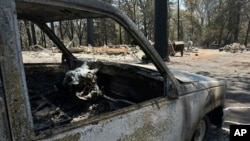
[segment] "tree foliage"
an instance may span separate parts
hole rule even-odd
[[[243,43],[248,44],[244,42],[246,33],[248,22],[249,21],[246,17],[246,12],[247,14],[249,4],[249,0],[184,0],[185,5],[188,10],[192,11],[193,17],[199,23],[194,23],[195,20],[189,24],[195,25],[195,27],[199,29],[199,33],[195,33],[194,38],[199,45],[204,45],[208,46],[212,44],[216,44],[221,45],[229,44],[235,42]]]
[[[215,44],[221,46],[235,42],[247,45],[249,41],[250,23],[250,9],[248,8],[250,5],[250,0],[179,0],[180,4],[180,40],[186,41],[191,40],[195,43],[196,46],[201,46],[210,47]],[[137,26],[145,35],[150,40],[154,40],[154,0],[105,0],[105,1],[122,10],[134,21]],[[93,20],[95,45],[97,46],[117,44],[129,44],[132,40],[128,33],[112,19],[107,19],[101,18]],[[80,20],[64,21],[60,21],[52,23],[48,23],[48,26],[54,29],[55,34],[66,44],[73,40],[72,46],[78,46],[87,45],[87,19],[78,19]],[[24,48],[35,44],[39,44],[45,46],[51,46],[50,43],[44,35],[38,28],[28,21],[19,21],[20,34],[22,35],[21,41]],[[177,4],[178,0],[168,0],[169,4],[168,11],[169,11],[168,22],[168,31],[169,39],[173,41],[177,39],[177,24],[178,20],[177,15]]]

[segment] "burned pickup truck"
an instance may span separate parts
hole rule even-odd
[[[1,141],[10,140],[77,140],[81,141],[100,140],[157,140],[177,141],[204,140],[211,124],[221,128],[223,121],[223,114],[224,96],[226,89],[225,83],[211,78],[177,70],[170,70],[155,50],[133,22],[120,10],[107,3],[97,0],[12,0],[8,1],[0,0],[0,135]],[[65,20],[82,19],[85,18],[109,18],[114,20],[122,26],[140,45],[141,49],[153,64],[143,65],[139,63],[113,62],[105,60],[97,60],[86,58],[78,58],[70,52],[50,28],[47,23]],[[17,29],[17,18],[33,22],[47,35],[62,52],[62,58],[60,63],[23,64],[19,35]],[[149,68],[150,65],[156,69]]]

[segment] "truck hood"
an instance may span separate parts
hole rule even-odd
[[[224,86],[226,85],[224,81],[219,80],[209,77],[196,74],[180,70],[172,69],[169,70],[173,73],[174,77],[182,83],[185,84],[190,84],[190,83],[198,85],[199,84],[201,84],[203,88],[209,88],[213,87]]]

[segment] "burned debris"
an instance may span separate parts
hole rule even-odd
[[[222,51],[234,53],[238,52],[242,52],[241,53],[246,50],[246,49],[245,45],[241,45],[240,43],[232,43],[234,44],[230,44],[223,46],[225,47],[219,48],[220,53]]]
[[[181,54],[181,56],[183,56],[184,50],[184,42],[182,41],[177,41],[171,42],[169,39],[168,45],[168,49],[170,57],[171,56],[175,56],[176,52],[180,52]]]
[[[102,98],[97,97],[103,92],[100,91],[98,86],[96,83],[96,75],[97,69],[90,70],[85,62],[83,65],[73,70],[70,70],[65,73],[61,70],[60,71],[60,66],[53,66],[47,65],[43,67],[30,66],[26,66],[26,74],[28,87],[29,91],[32,115],[33,115],[34,126],[36,134],[38,134],[42,131],[58,126],[68,123],[86,119],[91,117],[105,112],[115,110],[110,107],[110,102]]]
[[[97,97],[102,95],[102,92],[96,82],[97,76],[96,77],[96,72],[99,70],[97,69],[90,70],[87,64],[87,62],[86,61],[83,65],[73,70],[69,70],[65,75],[63,82],[63,86],[66,87],[68,87],[71,91],[75,91],[78,92],[77,95],[80,99],[87,100],[89,100]],[[76,90],[73,90],[74,89]]]
[[[116,46],[112,46],[110,47],[105,45],[103,46],[96,47],[90,46],[84,46],[68,48],[68,50],[72,53],[84,53],[88,54],[92,53],[97,54],[101,54],[116,55],[120,54],[122,55],[126,55],[131,53],[130,47],[129,49],[127,46],[127,45],[120,46],[122,45]],[[57,53],[62,52],[58,49],[56,49],[52,52],[55,53]]]
[[[85,62],[71,70],[65,70],[63,66],[54,64],[40,65],[31,64],[25,66],[26,76],[33,118],[35,131],[37,135],[48,129],[78,121],[83,121],[96,116],[100,116],[101,114],[119,109],[163,95],[163,81],[159,74],[154,71],[144,69],[142,70],[135,67],[124,65],[116,65],[111,63],[97,62]]]

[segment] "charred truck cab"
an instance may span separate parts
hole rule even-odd
[[[137,27],[123,12],[109,4],[100,0],[0,0],[0,141],[17,140],[72,140],[76,141],[105,140],[157,140],[178,141],[205,140],[210,124],[221,127],[223,122],[223,110],[226,87],[224,82],[211,78],[177,70],[170,70],[153,47]],[[72,54],[49,27],[46,23],[66,20],[83,19],[86,18],[109,18],[114,20],[118,23],[137,41],[145,55],[149,58],[156,69],[149,69],[146,65],[127,63],[121,63],[101,60],[95,61],[87,59],[79,59]],[[32,21],[45,33],[62,52],[62,62],[54,63],[24,64],[21,50],[17,19]]]

